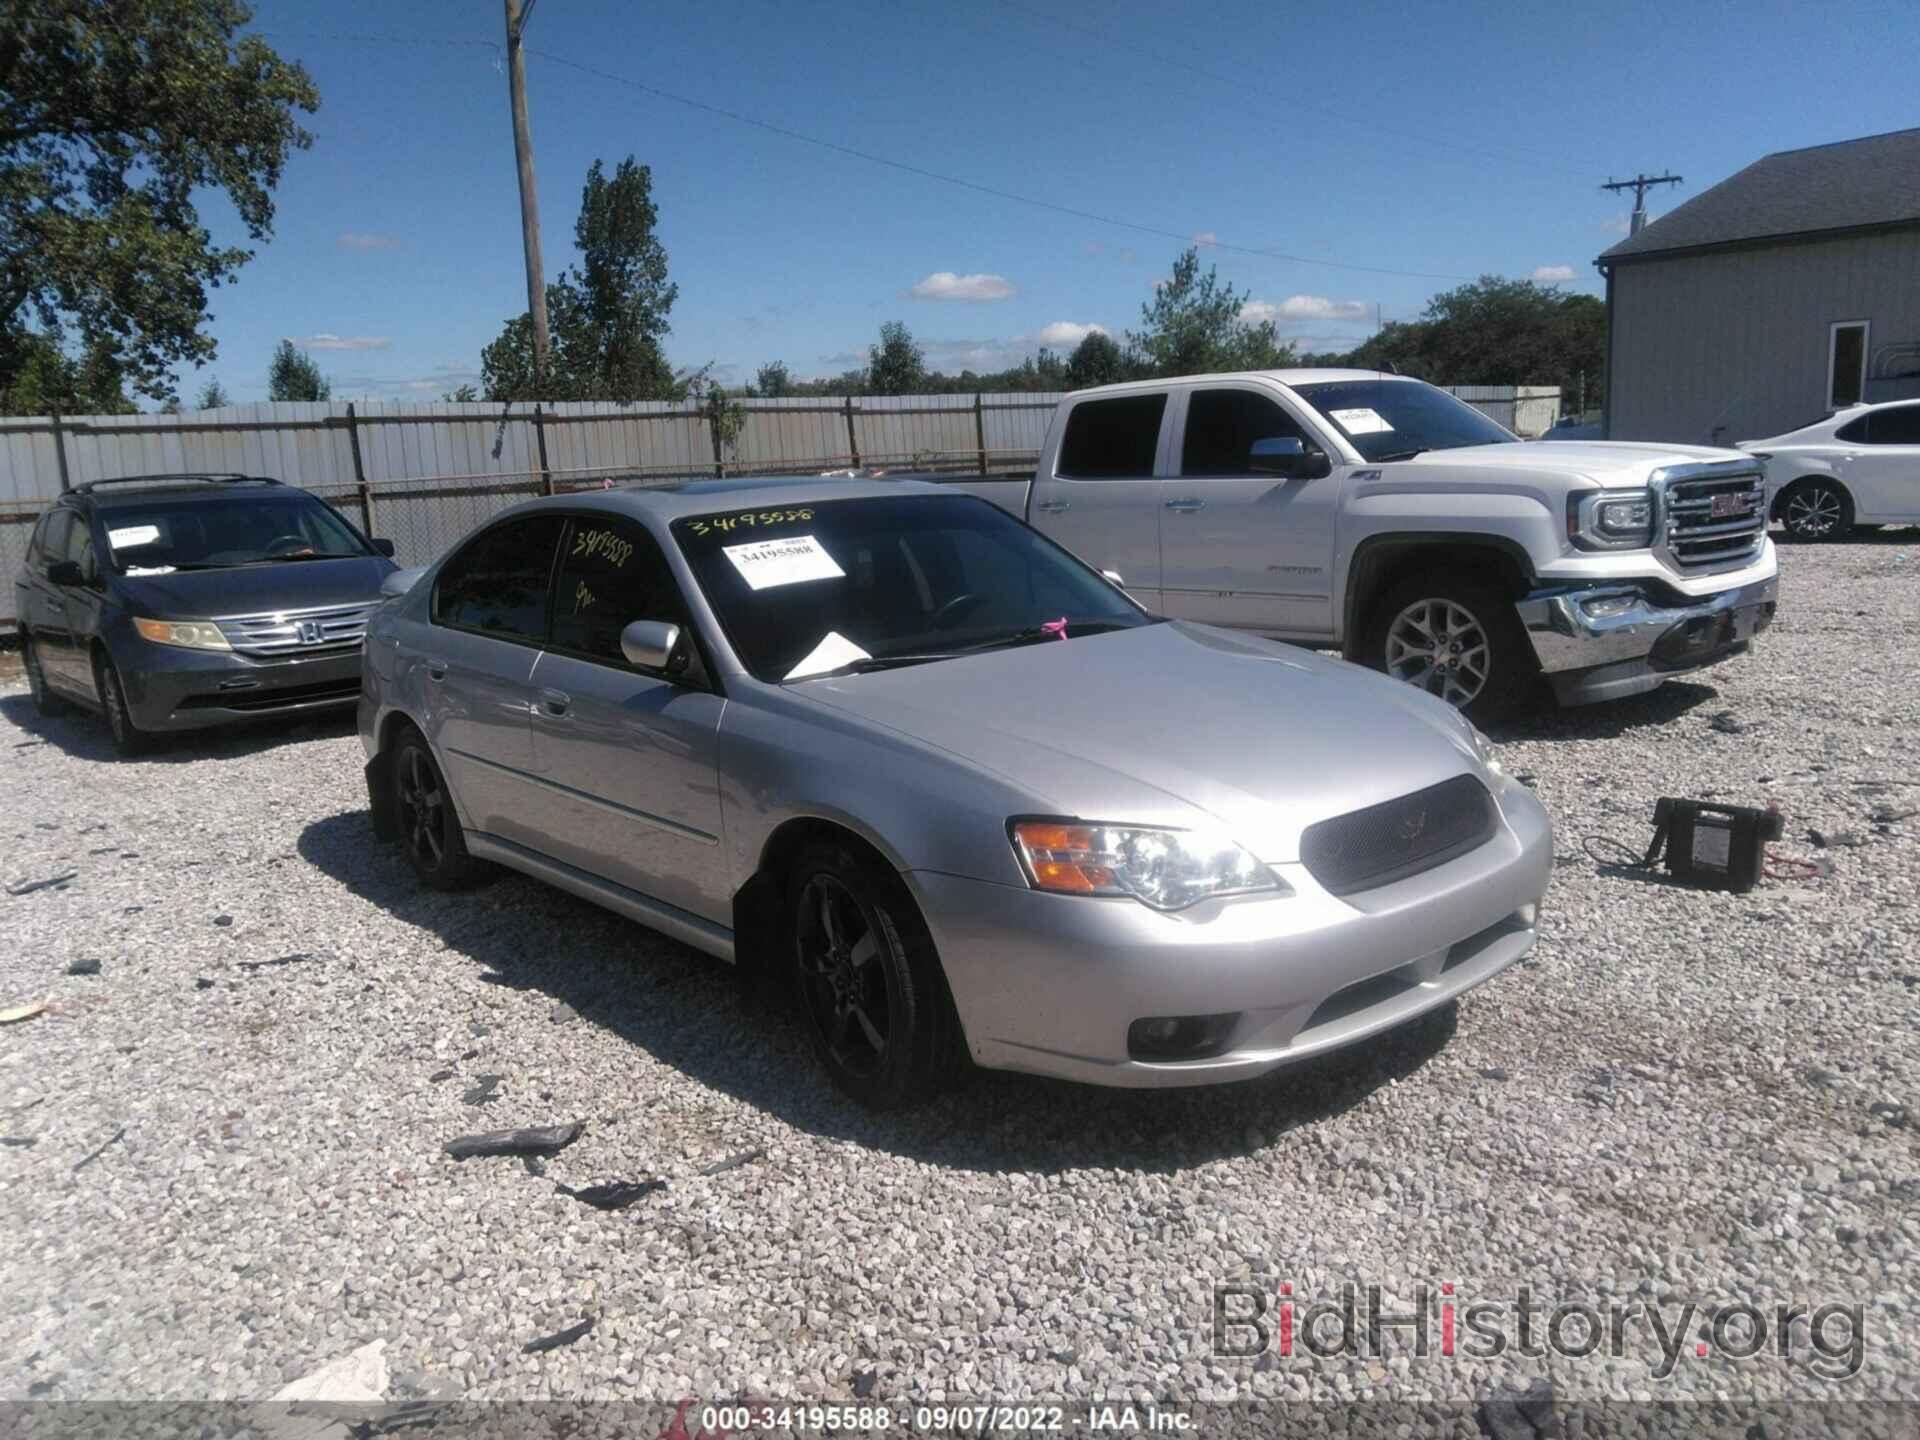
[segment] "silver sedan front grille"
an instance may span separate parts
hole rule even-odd
[[[217,623],[234,651],[259,656],[282,656],[317,653],[358,647],[363,641],[373,602],[221,619]]]
[[[1760,548],[1767,528],[1764,479],[1755,472],[1674,479],[1665,494],[1666,544],[1675,564],[1687,569],[1734,564],[1745,560]]]

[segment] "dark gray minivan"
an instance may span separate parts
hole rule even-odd
[[[15,591],[26,671],[37,708],[46,713],[70,702],[104,714],[121,753],[136,753],[153,733],[351,706],[359,697],[361,640],[384,578],[395,570],[391,541],[371,540],[317,496],[271,479],[232,474],[187,474],[94,481],[65,494],[37,523]]]

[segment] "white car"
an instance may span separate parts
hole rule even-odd
[[[1769,511],[1795,540],[1839,539],[1857,525],[1920,523],[1920,399],[1850,406],[1814,423],[1771,438],[1738,442],[1738,448],[1755,456],[1766,469]]]

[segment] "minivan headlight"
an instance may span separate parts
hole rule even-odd
[[[1219,832],[1119,825],[1043,818],[1010,820],[1009,834],[1029,884],[1039,891],[1086,896],[1131,897],[1159,911],[1179,910],[1207,897],[1262,891],[1286,891],[1285,882],[1240,846]]]
[[[1570,539],[1579,547],[1592,550],[1606,550],[1644,548],[1652,543],[1655,503],[1651,489],[1624,491],[1592,491],[1575,494],[1569,498],[1568,525]]]
[[[168,621],[134,617],[133,623],[137,632],[146,640],[159,644],[205,650],[228,651],[232,647],[218,625],[207,621]]]

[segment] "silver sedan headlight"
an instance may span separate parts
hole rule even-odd
[[[1061,894],[1133,898],[1159,911],[1179,910],[1208,897],[1265,891],[1286,893],[1285,882],[1231,839],[1215,831],[1130,826],[1046,818],[1020,818],[1009,821],[1008,831],[1028,882],[1035,889]]]

